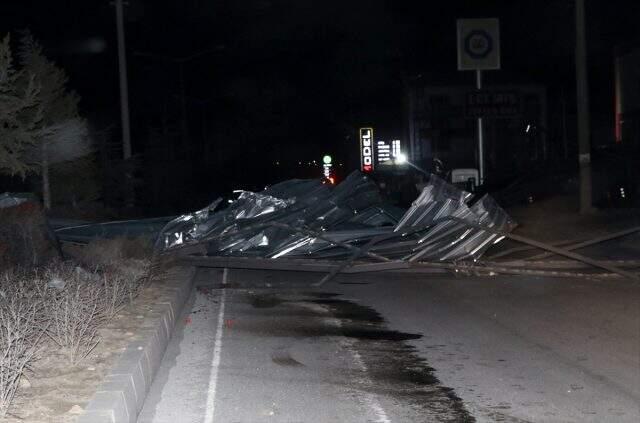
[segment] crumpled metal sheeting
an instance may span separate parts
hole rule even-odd
[[[346,179],[335,187],[332,192],[332,202],[337,205],[348,208],[354,213],[357,213],[371,207],[382,204],[382,199],[377,185],[368,178],[359,172],[352,172]]]
[[[370,251],[388,258],[401,259],[413,261],[452,261],[466,259],[476,260],[493,244],[501,240],[497,235],[478,229],[469,227],[465,222],[473,223],[508,232],[516,226],[509,217],[490,196],[486,195],[470,207],[466,203],[473,196],[469,193],[461,190],[433,175],[420,195],[393,229],[396,236],[391,236],[371,247]],[[351,253],[338,246],[332,246],[329,242],[309,239],[303,248],[287,250],[286,254],[297,257],[303,251],[318,258],[347,258]],[[341,240],[356,245],[364,244],[377,236],[385,234],[384,229],[381,233],[368,232],[353,233],[353,238]]]
[[[156,248],[160,247],[167,249],[186,243],[193,242],[199,239],[200,235],[206,232],[208,227],[212,225],[216,221],[212,218],[212,214],[222,201],[222,199],[218,198],[208,206],[200,210],[190,214],[181,215],[167,223],[160,232],[156,242]]]
[[[353,172],[340,184],[332,190],[329,198],[324,202],[314,204],[302,212],[297,226],[304,226],[312,230],[326,231],[344,224],[353,223],[360,223],[360,211],[366,212],[365,219],[373,217],[366,211],[382,206],[382,199],[376,185],[370,180],[359,172]],[[285,255],[312,254],[320,250],[331,247],[331,243],[306,234],[290,232],[285,241],[275,245],[273,250],[267,257],[277,258]],[[392,216],[388,215],[384,221],[394,223]],[[376,226],[372,221],[369,226]],[[356,241],[351,237],[350,242]],[[378,219],[380,222],[384,219]]]
[[[229,208],[227,212],[227,216],[234,219],[251,219],[280,210],[285,209],[296,201],[292,199],[282,199],[268,195],[259,193],[255,193],[247,191],[235,191],[240,193],[238,198]]]
[[[331,195],[329,187],[318,180],[310,180],[292,179],[275,184],[268,187],[262,193],[278,198],[289,199],[294,199],[299,203],[305,203],[309,204],[315,201],[322,199],[327,198]]]
[[[339,186],[330,190],[326,186],[319,184],[325,189],[320,189],[307,181],[287,181],[264,190],[270,194],[278,194],[286,198],[295,198],[294,202],[287,208],[268,216],[269,220],[275,221],[296,227],[305,227],[311,230],[323,231],[351,221],[359,211],[382,205],[382,200],[375,184],[357,171],[347,177]],[[261,256],[277,258],[298,251],[313,251],[324,248],[331,243],[324,243],[316,237],[294,232],[283,228],[260,228],[262,237],[256,238],[253,233],[256,224],[267,223],[256,220],[248,229],[238,225],[231,231],[216,234],[212,232],[205,237],[211,239],[208,247],[209,251],[232,255],[236,253],[244,253],[258,249]],[[292,192],[300,193],[299,197],[291,197]]]
[[[174,229],[181,225],[186,229],[180,242],[207,241],[207,253],[215,255],[267,257],[271,258],[290,257],[341,259],[353,258],[353,247],[367,246],[370,252],[390,259],[444,261],[452,261],[471,258],[477,260],[488,247],[500,240],[495,234],[464,224],[471,223],[506,231],[512,230],[515,225],[491,197],[485,196],[470,207],[467,203],[473,196],[433,175],[410,209],[400,217],[397,208],[384,204],[376,185],[360,172],[354,172],[334,189],[313,180],[289,180],[274,185],[259,193],[241,192],[240,197],[226,209],[211,213],[211,208],[204,209],[191,218],[182,217],[174,221]]]
[[[373,247],[371,251],[386,257],[410,260],[450,261],[470,258],[477,259],[495,240],[496,236],[481,230],[469,228],[464,222],[479,224],[497,229],[510,231],[515,226],[506,213],[487,194],[471,207],[466,204],[473,196],[432,174],[429,181],[411,207],[399,221],[393,231],[403,238],[390,238]]]
[[[349,221],[349,223],[358,224],[377,227],[382,226],[395,226],[404,213],[404,210],[392,206],[384,205],[371,207],[355,214]],[[402,212],[398,215],[399,210]]]
[[[486,195],[470,207],[463,203],[449,215],[439,217],[428,222],[435,224],[417,240],[417,245],[411,254],[404,257],[411,261],[451,261],[465,259],[471,259],[476,260],[493,244],[500,241],[497,235],[475,228],[471,228],[463,222],[473,223],[502,231],[509,232],[516,226],[503,209],[499,207],[492,197]]]
[[[359,210],[365,210],[375,206],[382,206],[381,198],[374,183],[358,172],[354,172],[337,188],[332,189],[315,180],[289,180],[274,185],[259,193],[239,191],[239,197],[225,209],[212,214],[214,207],[210,206],[193,214],[181,216],[168,224],[162,231],[165,249],[181,244],[196,241],[208,241],[208,250],[230,255],[251,253],[261,256],[271,256],[286,251],[304,246],[315,238],[293,232],[282,228],[268,227],[270,221],[282,223],[297,227],[301,226],[320,231],[348,222],[356,216]],[[390,213],[385,219],[395,223]]]
[[[327,231],[322,234],[325,239],[321,239],[308,235],[303,236],[296,240],[286,244],[272,254],[270,258],[278,258],[283,256],[304,258],[312,255],[315,258],[338,258],[346,256],[350,253],[343,248],[335,243],[348,243],[354,245],[362,244],[377,236],[389,233],[392,227],[391,227],[369,228],[363,228],[339,231]]]
[[[502,231],[509,232],[516,226],[503,209],[487,194],[470,207],[465,202],[471,195],[452,186],[444,186],[445,182],[433,176],[433,185],[429,184],[400,221],[393,229],[395,236],[391,232],[391,228],[383,228],[377,231],[346,232],[340,241],[361,245],[379,236],[387,234],[388,238],[371,247],[370,251],[388,258],[402,259],[413,261],[452,261],[472,258],[476,261],[492,245],[502,240],[498,236],[480,229],[470,228],[465,222],[478,224]],[[307,238],[307,244],[297,245],[297,249],[290,249],[277,257],[286,255],[297,257],[304,251],[308,255],[319,258],[345,258],[351,255],[349,251],[321,240]]]
[[[202,241],[212,234],[221,234],[227,231],[232,231],[236,226],[241,225],[243,221],[250,222],[267,216],[292,205],[296,201],[288,199],[285,200],[268,195],[244,191],[238,191],[240,194],[237,199],[225,209],[215,212],[222,199],[218,199],[213,203],[205,208],[194,213],[180,216],[167,224],[162,231],[165,249],[189,242]],[[241,240],[236,240],[235,244],[240,244]]]
[[[455,186],[432,174],[427,184],[409,209],[398,223],[394,231],[400,232],[405,228],[410,226],[417,227],[425,226],[437,219],[450,215],[460,207],[465,206],[465,202],[471,198],[472,194],[459,189]]]

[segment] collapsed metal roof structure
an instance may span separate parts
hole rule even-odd
[[[516,225],[502,208],[487,194],[478,198],[432,175],[408,211],[385,203],[374,181],[356,171],[335,188],[318,180],[289,180],[271,186],[260,192],[237,191],[237,200],[218,199],[204,209],[174,218],[159,218],[90,224],[59,228],[54,232],[60,242],[87,243],[96,238],[144,236],[155,239],[156,258],[167,255],[185,263],[202,267],[326,272],[317,285],[324,283],[339,273],[348,274],[383,271],[404,271],[426,273],[453,272],[459,274],[495,275],[500,274],[564,277],[621,277],[640,283],[638,260],[601,260],[582,255],[575,251],[600,243],[639,233],[640,225],[583,241],[565,241],[549,244],[512,233]],[[525,245],[495,252],[488,258],[479,259],[490,247],[505,239]],[[547,252],[505,261],[506,256],[538,250]],[[558,255],[571,261],[534,261]]]
[[[165,251],[194,243],[205,244],[208,256],[279,259],[286,258],[337,260],[366,259],[377,261],[441,261],[476,260],[492,245],[500,241],[504,236],[481,228],[492,228],[500,232],[509,232],[516,226],[504,210],[487,194],[475,201],[472,195],[432,175],[421,193],[406,212],[384,202],[375,183],[361,172],[354,172],[336,187],[323,184],[318,180],[289,180],[271,186],[260,192],[239,191],[239,197],[224,209],[221,198],[197,212],[180,216],[167,224],[158,236],[157,247]]]

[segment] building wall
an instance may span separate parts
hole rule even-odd
[[[474,89],[466,86],[429,86],[416,84],[408,87],[406,125],[410,159],[428,170],[434,158],[442,159],[448,168],[468,167],[477,168],[477,119],[465,117],[466,94]],[[529,165],[533,162],[547,159],[551,154],[547,139],[547,108],[546,89],[541,86],[492,86],[490,90],[514,92],[519,100],[520,113],[508,118],[492,118],[484,120],[484,136],[485,166],[487,177],[496,182],[510,177],[523,167]],[[529,133],[525,132],[527,125],[531,125]]]

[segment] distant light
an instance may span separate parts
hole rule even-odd
[[[278,161],[275,162],[276,165],[280,165],[280,162]]]
[[[335,178],[333,177],[329,177],[328,179],[329,181],[332,185],[335,184]]]
[[[323,158],[323,163],[328,164],[332,163],[332,157],[329,155],[324,155]]]
[[[399,153],[396,158],[395,160],[396,164],[404,164],[407,162],[407,158],[405,154],[401,153]]]
[[[527,124],[525,131],[527,133],[529,133],[530,129],[531,129],[531,125],[529,124]]]

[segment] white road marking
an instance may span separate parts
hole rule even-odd
[[[364,400],[374,413],[376,417],[375,422],[382,423],[391,423],[391,421],[376,397],[376,395],[368,392],[360,392]],[[373,383],[368,376],[368,369],[361,356],[357,350],[352,345],[352,343],[347,343],[348,349],[351,353],[355,363],[363,373],[362,378],[363,383],[369,386],[373,386]]]
[[[228,274],[228,268],[224,268],[223,271],[222,284],[225,285],[227,284]]]
[[[226,297],[226,288],[223,288],[221,292],[215,338],[209,383],[206,407],[205,423],[212,423],[214,418],[215,404],[218,373],[221,358],[222,344],[223,326]],[[223,284],[227,283],[226,282],[227,269],[225,268],[223,275]]]
[[[351,353],[354,362],[362,373],[361,378],[361,383],[369,387],[374,386],[373,382],[368,375],[369,371],[360,354],[354,346],[354,342],[347,338],[346,338],[341,341],[342,346]],[[391,420],[378,400],[375,394],[364,391],[359,391],[358,393],[377,418],[374,421],[378,423],[391,423]],[[329,318],[325,320],[331,324],[341,327],[342,323],[339,319]]]

